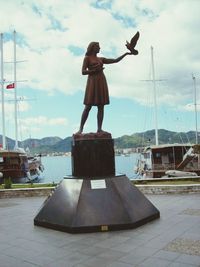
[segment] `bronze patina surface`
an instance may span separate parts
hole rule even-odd
[[[125,56],[139,53],[135,49],[136,44],[139,37],[139,33],[137,33],[126,46],[131,52],[125,53],[115,59],[110,59],[96,56],[100,49],[99,42],[93,42],[90,43],[83,61],[82,74],[88,76],[84,101],[85,108],[82,114],[79,131],[73,135],[72,146],[72,176],[64,178],[52,195],[47,198],[40,210],[34,219],[34,224],[36,225],[72,233],[79,233],[118,230],[134,228],[160,217],[160,214],[156,207],[135,187],[125,175],[115,176],[115,166],[114,143],[111,134],[102,130],[102,125],[104,114],[104,105],[109,104],[109,97],[106,79],[103,72],[103,64],[110,64],[120,62]],[[83,129],[92,106],[97,106],[98,110],[97,117],[97,132],[93,133],[83,134]]]
[[[98,138],[98,136],[90,134],[90,139],[86,136],[74,136],[72,147],[72,168],[73,176],[64,178],[53,194],[46,200],[34,220],[34,224],[36,225],[72,233],[77,233],[118,230],[134,228],[142,225],[154,219],[159,218],[160,214],[154,205],[141,193],[137,187],[133,186],[131,182],[125,175],[115,176],[114,146],[112,138],[104,137],[106,138]]]
[[[115,175],[115,171],[114,148],[114,142],[112,138],[110,133],[107,133],[95,133],[83,134],[73,135],[72,150],[72,175],[79,177],[93,177],[106,176],[111,175],[111,176]]]
[[[99,42],[93,42],[89,43],[85,56],[83,60],[82,69],[82,74],[87,76],[87,80],[84,99],[84,103],[85,107],[82,113],[80,125],[78,133],[79,134],[83,132],[83,129],[86,122],[91,109],[93,106],[97,106],[98,111],[97,112],[97,133],[105,132],[102,129],[102,125],[104,117],[104,106],[110,104],[109,96],[109,92],[106,78],[104,74],[104,64],[112,64],[120,62],[124,58],[129,55],[137,55],[138,52],[135,47],[139,38],[139,32],[137,32],[131,40],[132,41],[126,43],[126,46],[129,51],[116,58],[112,58],[100,57],[96,55],[100,52],[100,46]]]

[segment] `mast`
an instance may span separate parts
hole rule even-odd
[[[6,149],[6,145],[5,130],[5,116],[4,99],[4,75],[3,64],[4,66],[3,57],[3,33],[1,33],[1,96],[2,112],[2,143],[3,149]]]
[[[196,89],[196,79],[194,75],[192,75],[192,77],[194,85],[194,101],[195,115],[195,121],[196,135],[195,134],[196,138],[196,144],[198,144],[198,136],[197,121],[197,104]]]
[[[156,145],[158,145],[158,130],[157,115],[157,106],[156,91],[156,87],[155,74],[154,59],[153,52],[153,48],[151,45],[151,55],[152,71],[152,79],[153,83],[154,99],[154,113],[155,129],[155,137]]]
[[[16,62],[17,64],[16,59],[16,33],[15,29],[13,33],[14,49],[14,105],[15,121],[15,149],[19,148],[18,147],[18,126],[17,122],[18,124],[17,117],[17,87],[16,70]]]

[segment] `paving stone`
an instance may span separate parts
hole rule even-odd
[[[169,267],[196,267],[194,265],[181,263],[179,262],[174,262],[170,264]]]
[[[154,257],[167,260],[172,261],[179,257],[180,255],[180,253],[170,251],[160,250],[158,252],[153,255],[153,257]]]
[[[200,240],[196,240],[186,239],[178,238],[169,243],[165,248],[165,250],[167,250],[177,252],[193,255],[199,255],[200,257]]]
[[[200,217],[198,214],[200,203],[200,194],[186,195],[155,195],[147,196],[152,203],[160,210],[161,216],[160,220],[153,221],[136,229],[110,232],[85,234],[70,234],[34,226],[33,221],[35,215],[46,197],[19,198],[5,199],[0,199],[0,226],[1,230],[0,235],[0,267],[71,267],[128,267],[153,266],[188,267],[200,266],[199,244],[200,236]],[[13,229],[13,225],[18,226]]]
[[[114,262],[110,264],[109,263],[108,267],[136,267],[137,265],[123,263],[121,262],[122,263],[118,262]]]
[[[112,260],[103,258],[97,257],[93,257],[83,262],[83,264],[89,267],[105,267],[110,266],[108,265],[112,262],[110,261]]]
[[[196,216],[200,216],[200,209],[187,209],[183,211],[179,214],[193,215]]]
[[[81,253],[91,256],[96,256],[101,254],[102,253],[107,252],[108,249],[100,247],[94,246],[86,246],[80,250]]]
[[[194,265],[199,267],[200,265],[200,256],[185,255],[184,253],[184,255],[180,255],[175,261],[175,262],[179,262],[181,263]]]
[[[130,264],[136,265],[139,264],[144,261],[147,257],[144,253],[142,257],[140,254],[140,256],[133,254],[135,253],[130,253],[125,256],[120,258],[120,260],[117,260],[120,262]]]
[[[169,266],[170,262],[170,261],[162,259],[154,258],[149,258],[145,260],[138,265],[138,267],[153,267],[157,266],[161,267],[165,267]]]
[[[107,249],[107,251],[100,254],[98,254],[98,257],[106,259],[115,260],[119,259],[124,256],[128,254],[127,253],[118,251],[110,250],[112,249]]]

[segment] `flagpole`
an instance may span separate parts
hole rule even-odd
[[[196,144],[198,144],[198,131],[197,120],[198,122],[197,117],[197,99],[196,84],[196,79],[194,75],[192,75],[192,77],[194,85],[194,102],[195,114],[195,118],[196,132],[195,137],[196,135]]]
[[[6,145],[5,130],[5,116],[4,99],[4,75],[3,64],[4,66],[3,57],[3,33],[1,33],[1,94],[2,110],[2,143],[3,149],[6,149]]]
[[[155,137],[156,145],[158,145],[158,127],[157,124],[158,124],[157,120],[158,122],[157,117],[157,105],[156,90],[155,72],[154,61],[153,52],[153,48],[151,45],[151,56],[152,70],[153,82],[154,98],[154,106],[155,110],[154,112],[155,128]]]
[[[17,115],[17,87],[16,70],[16,33],[15,29],[13,33],[14,45],[14,101],[15,105],[14,103],[15,115],[15,149],[18,149],[18,132]]]

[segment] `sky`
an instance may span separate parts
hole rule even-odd
[[[81,74],[82,63],[88,44],[92,41],[99,41],[101,49],[98,55],[109,58],[116,58],[128,51],[125,45],[134,35],[139,30],[140,36],[136,48],[140,53],[136,56],[132,55],[126,56],[123,60],[116,64],[105,65],[104,72],[108,83],[110,98],[110,105],[106,105],[103,126],[104,130],[112,133],[113,138],[153,129],[155,125],[155,98],[157,109],[157,125],[159,129],[185,132],[196,129],[196,119],[199,126],[200,54],[199,46],[200,42],[200,20],[199,16],[200,0],[101,0],[97,1],[89,0],[0,0],[0,31],[3,35],[3,51],[5,87],[14,77],[13,57],[13,31],[16,31],[17,78],[18,128],[19,139],[24,140],[28,138],[41,138],[49,136],[67,137],[78,131],[82,112],[84,108],[83,102],[87,76]],[[15,139],[14,114],[14,89],[4,89],[6,136]],[[84,128],[84,132],[96,132],[96,118],[97,108],[93,107]],[[154,59],[155,83],[155,97],[152,71],[152,54]],[[195,113],[195,104],[196,103],[197,113]],[[2,122],[2,111],[0,117]]]

